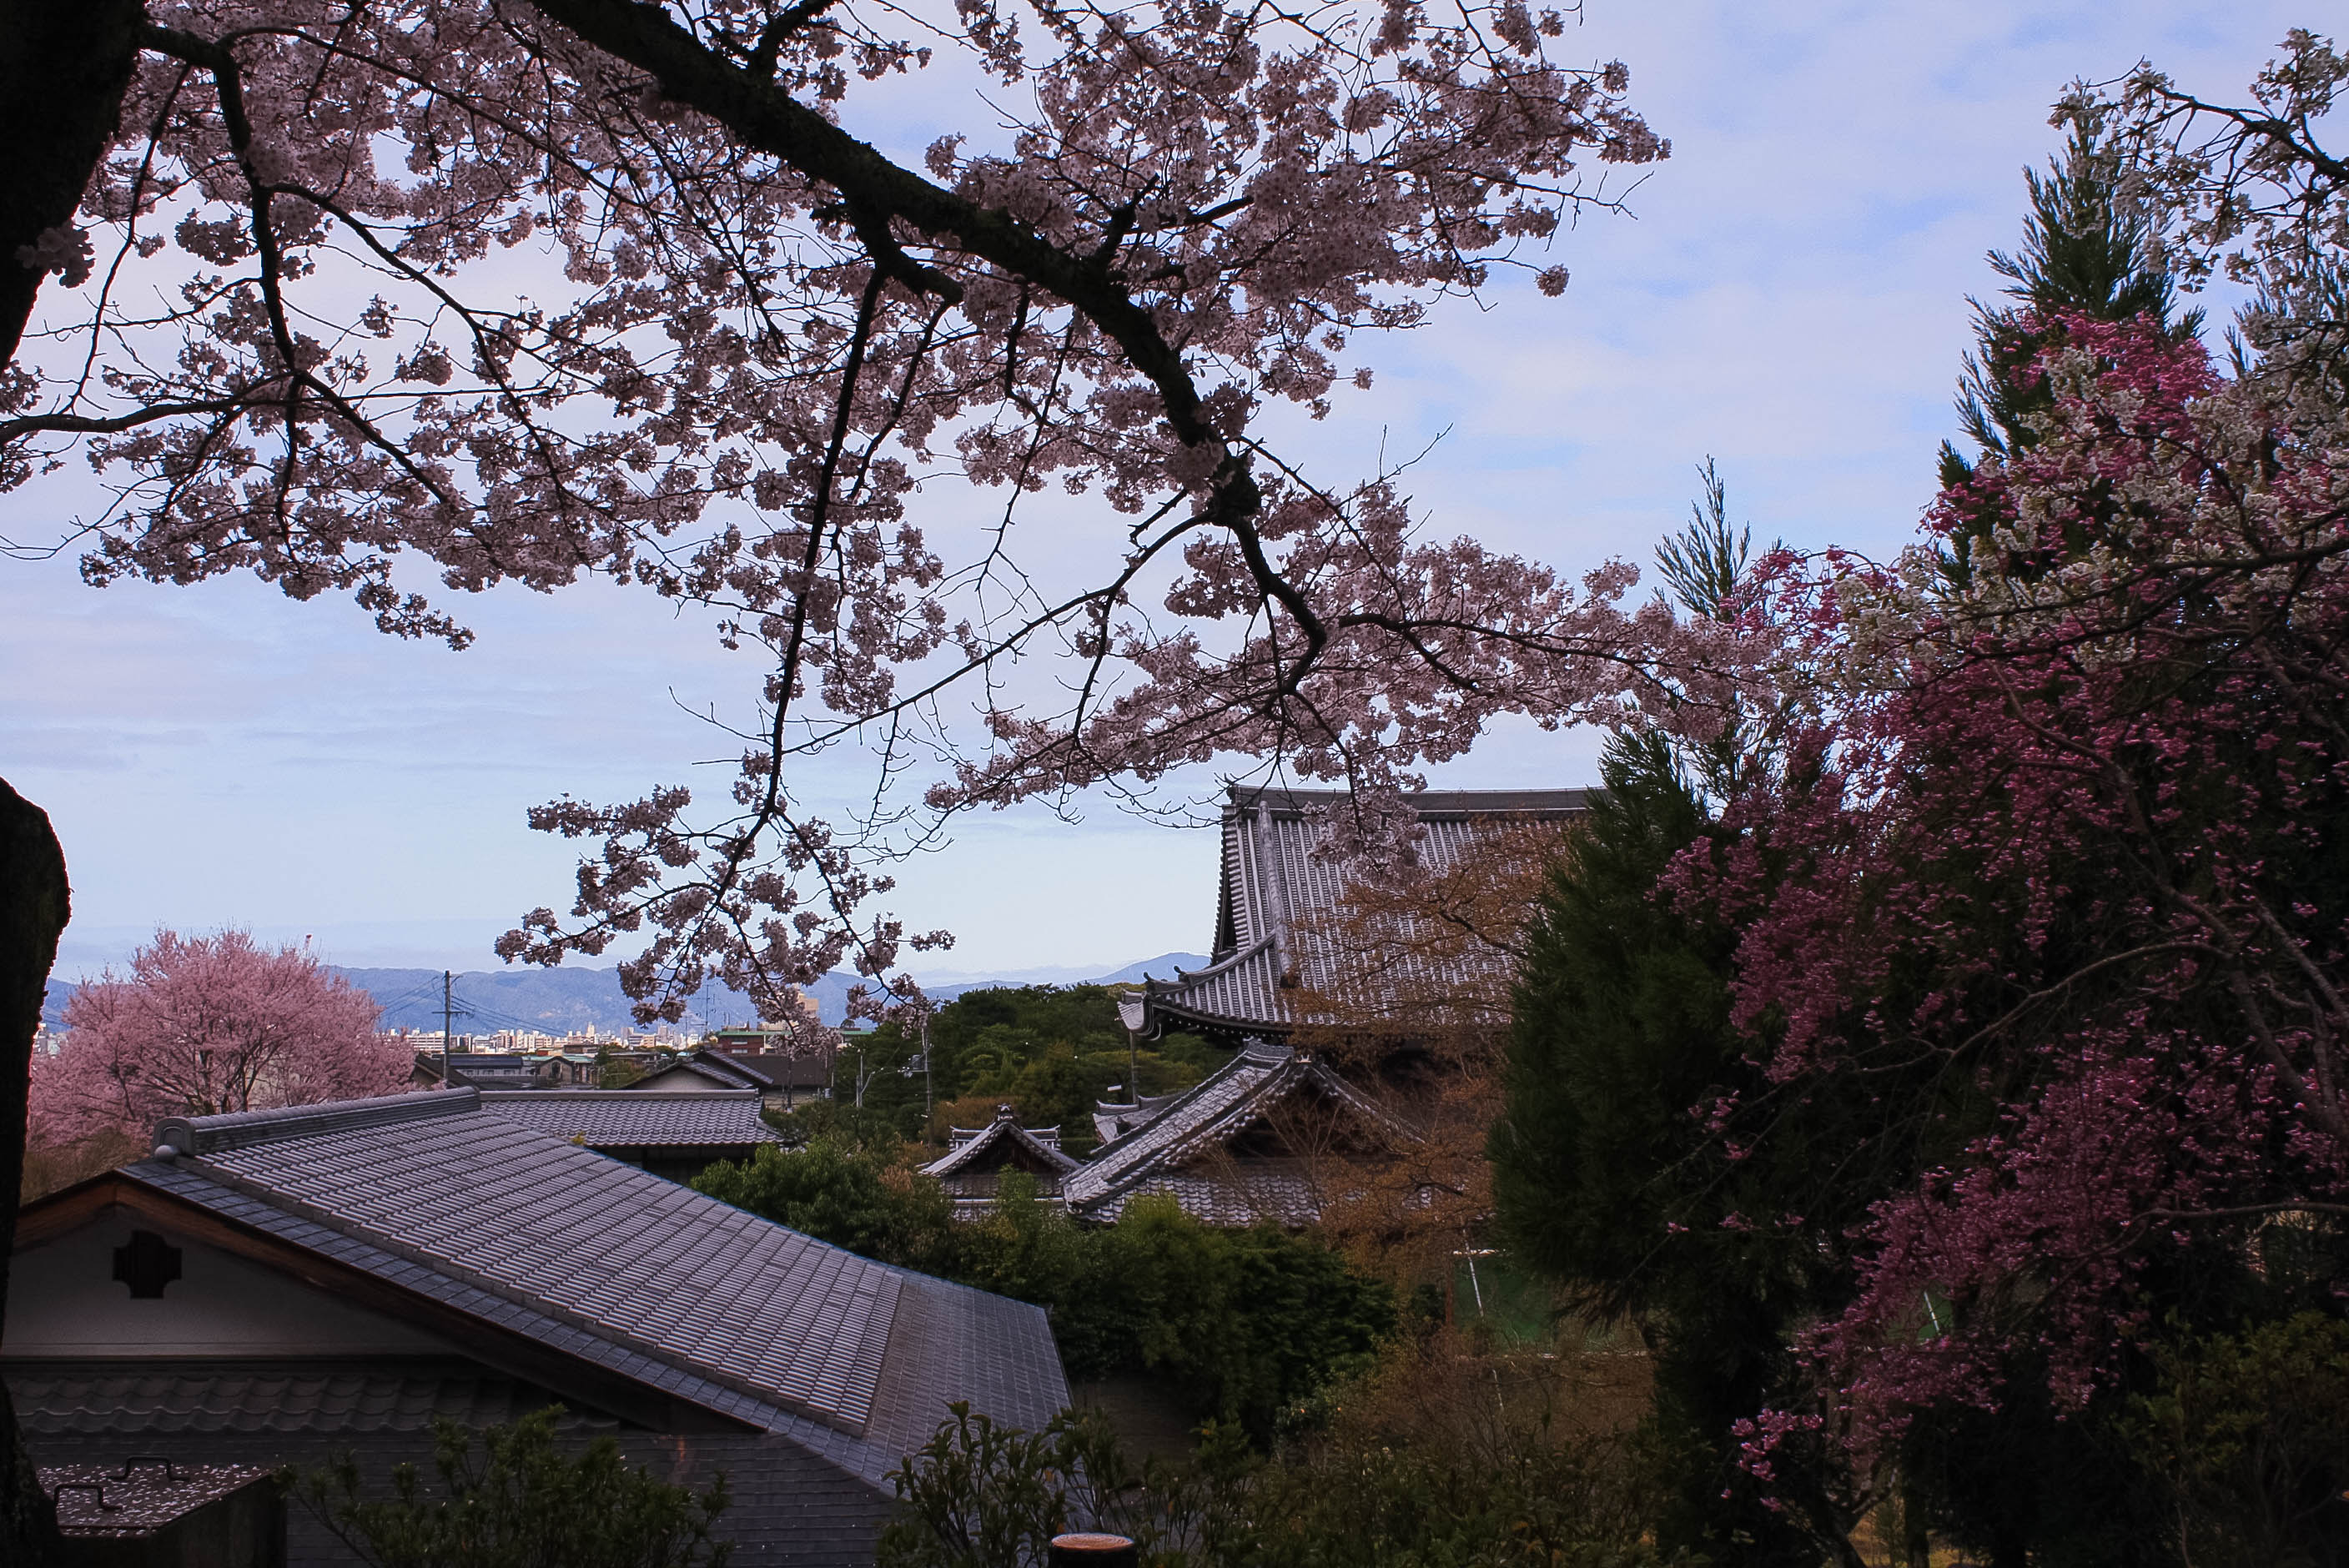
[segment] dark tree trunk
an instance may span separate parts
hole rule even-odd
[[[18,260],[19,249],[32,244],[47,230],[70,222],[111,136],[138,54],[139,30],[146,22],[142,0],[0,0],[0,148],[7,149],[5,172],[0,174],[0,366],[13,359],[45,274]]]
[[[25,1155],[31,1052],[57,942],[69,916],[68,883],[60,846],[45,813],[0,779],[0,1327],[5,1327],[5,1309]],[[0,1563],[36,1568],[57,1560],[55,1513],[25,1453],[5,1384],[0,1385]]]

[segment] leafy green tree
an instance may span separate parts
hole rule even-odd
[[[2175,1338],[2158,1352],[2158,1385],[2152,1393],[2134,1397],[2121,1430],[2154,1482],[2158,1520],[2178,1561],[2207,1568],[2259,1568],[2289,1563],[2333,1568],[2349,1560],[2349,1325],[2320,1312],[2305,1312],[2231,1333]]]
[[[1094,1102],[1132,1094],[1166,1094],[1192,1087],[1229,1058],[1229,1053],[1195,1037],[1174,1033],[1141,1047],[1130,1039],[1118,1016],[1116,995],[1110,987],[1032,985],[984,988],[965,993],[940,1009],[930,1024],[930,1090],[938,1111],[929,1136],[949,1122],[965,1125],[989,1117],[998,1103],[1009,1103],[1025,1126],[1058,1128],[1064,1149],[1081,1156],[1098,1141],[1091,1119]],[[901,1092],[868,1085],[868,1104],[880,1096],[895,1106]],[[917,1076],[910,1086],[912,1099],[920,1099],[924,1085]]]
[[[565,1454],[557,1440],[558,1408],[550,1408],[479,1434],[447,1419],[434,1423],[438,1493],[429,1491],[413,1464],[394,1468],[388,1498],[367,1494],[354,1458],[347,1453],[324,1470],[296,1474],[295,1484],[331,1531],[371,1568],[719,1568],[732,1546],[713,1539],[713,1527],[730,1501],[722,1474],[703,1492],[668,1484],[626,1462],[614,1438],[599,1436],[576,1453]]]
[[[901,1162],[834,1137],[823,1135],[791,1150],[765,1145],[748,1161],[719,1161],[707,1168],[694,1181],[695,1190],[829,1243],[892,1264],[944,1273],[953,1257],[953,1203],[938,1185]]]
[[[1082,1264],[1050,1304],[1064,1357],[1077,1377],[1146,1371],[1185,1394],[1196,1414],[1235,1422],[1261,1441],[1331,1381],[1366,1365],[1396,1322],[1392,1294],[1385,1284],[1352,1270],[1340,1255],[1318,1243],[1265,1224],[1239,1231],[1210,1227],[1185,1213],[1169,1195],[1148,1195],[1131,1201],[1115,1226],[1079,1233]]]

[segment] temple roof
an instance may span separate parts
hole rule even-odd
[[[922,1167],[924,1174],[943,1179],[979,1165],[991,1153],[1008,1152],[1007,1144],[1027,1153],[1044,1170],[1062,1174],[1079,1168],[1079,1161],[1059,1149],[1057,1129],[1030,1130],[1020,1127],[1009,1106],[1004,1106],[988,1127],[977,1130],[953,1129],[957,1140],[947,1154]]]
[[[1221,826],[1223,861],[1211,965],[1165,981],[1150,979],[1121,998],[1121,1016],[1127,1028],[1152,1038],[1170,1028],[1280,1037],[1316,1021],[1319,999],[1379,1001],[1353,995],[1366,988],[1388,993],[1420,981],[1460,978],[1432,972],[1440,964],[1397,950],[1371,975],[1347,960],[1328,931],[1343,911],[1350,880],[1342,861],[1315,853],[1327,830],[1316,816],[1346,804],[1346,792],[1233,787]],[[1415,849],[1420,862],[1437,872],[1456,862],[1480,838],[1501,830],[1573,820],[1588,810],[1588,790],[1426,791],[1410,797],[1424,831]],[[1439,962],[1448,967],[1502,962],[1501,957],[1455,954]]]
[[[1288,1224],[1308,1224],[1319,1217],[1321,1195],[1305,1161],[1293,1159],[1233,1160],[1217,1168],[1212,1158],[1300,1093],[1351,1113],[1381,1136],[1409,1140],[1416,1135],[1322,1063],[1285,1046],[1259,1039],[1251,1042],[1216,1073],[1170,1101],[1145,1123],[1106,1145],[1063,1180],[1061,1191],[1070,1212],[1091,1220],[1113,1221],[1133,1195],[1154,1191],[1171,1192],[1193,1214],[1214,1224],[1243,1224],[1268,1219]]]
[[[1178,1092],[1154,1096],[1141,1096],[1130,1102],[1097,1101],[1092,1117],[1099,1142],[1105,1145],[1138,1129],[1181,1096]]]

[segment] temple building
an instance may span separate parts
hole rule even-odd
[[[1400,917],[1403,929],[1377,942],[1374,952],[1348,938],[1359,916],[1349,905],[1353,883],[1344,861],[1319,852],[1327,832],[1325,815],[1345,809],[1346,793],[1235,787],[1223,813],[1221,874],[1210,965],[1164,981],[1151,979],[1121,1000],[1123,1024],[1143,1040],[1175,1028],[1237,1045],[1243,1038],[1286,1039],[1317,1024],[1342,1026],[1418,992],[1491,981],[1506,960],[1498,950],[1428,939],[1424,920]],[[1420,866],[1435,876],[1472,861],[1477,852],[1537,830],[1564,827],[1588,810],[1587,789],[1540,791],[1427,791],[1410,797],[1423,832],[1414,850]]]
[[[957,1202],[959,1217],[983,1212],[995,1197],[1001,1174],[1008,1170],[1024,1172],[1035,1178],[1039,1198],[1059,1200],[1062,1181],[1080,1167],[1080,1162],[1061,1149],[1058,1128],[1030,1129],[1021,1127],[1010,1106],[1003,1105],[989,1126],[980,1129],[951,1128],[948,1153],[923,1168],[924,1174],[936,1178]]]
[[[1343,792],[1233,788],[1222,818],[1222,868],[1211,965],[1124,994],[1121,1020],[1139,1041],[1183,1030],[1241,1047],[1232,1060],[1186,1093],[1095,1107],[1103,1146],[1060,1185],[1071,1214],[1107,1222],[1140,1192],[1169,1192],[1189,1212],[1214,1224],[1310,1224],[1372,1165],[1417,1140],[1408,1080],[1414,1039],[1475,1004],[1490,1019],[1512,976],[1507,948],[1475,939],[1474,923],[1440,902],[1516,897],[1496,884],[1540,870],[1545,846],[1588,809],[1588,791],[1431,791],[1411,797],[1423,830],[1412,850],[1432,902],[1367,899],[1341,860],[1321,852],[1330,817],[1348,803]],[[1338,1069],[1331,1047],[1342,1041],[1352,1078]]]
[[[1316,1222],[1330,1199],[1344,1193],[1361,1161],[1377,1159],[1417,1136],[1413,1128],[1320,1062],[1284,1043],[1256,1039],[1201,1084],[1169,1099],[1133,1130],[1105,1144],[1059,1184],[1061,1199],[1073,1217],[1113,1223],[1132,1198],[1147,1193],[1169,1193],[1186,1212],[1211,1224],[1242,1226],[1266,1222],[1296,1228]]]

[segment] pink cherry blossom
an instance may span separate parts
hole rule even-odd
[[[2006,1357],[2025,1346],[2049,1367],[2059,1408],[2079,1407],[2148,1326],[2147,1270],[2213,1242],[2256,1258],[2264,1226],[2298,1214],[2349,1214],[2349,915],[2333,867],[2349,793],[2349,736],[2340,720],[2349,661],[2349,449],[2337,421],[2311,418],[2290,377],[2220,378],[2199,345],[2174,346],[2148,327],[2069,320],[2040,366],[2058,400],[2039,444],[1982,464],[1928,515],[1928,539],[1888,568],[1841,556],[1781,565],[1775,586],[1781,624],[1800,629],[1818,700],[1792,722],[1775,779],[1730,805],[1727,847],[1684,856],[1671,895],[1707,902],[1744,923],[1735,1007],[1785,1093],[1829,1077],[1875,1087],[1888,1109],[1871,1168],[1899,1172],[1851,1241],[1858,1275],[1853,1305],[1808,1336],[1826,1401],[1850,1441],[1870,1449],[1935,1402],[1998,1403]]]
[[[78,987],[67,1006],[62,1050],[33,1060],[30,1136],[36,1143],[64,1144],[107,1130],[146,1136],[163,1117],[221,1113],[364,1097],[397,1091],[409,1076],[413,1055],[403,1043],[376,1031],[380,1011],[374,1000],[299,948],[268,949],[237,930],[188,939],[166,929],[133,954],[127,975],[108,973]]]

